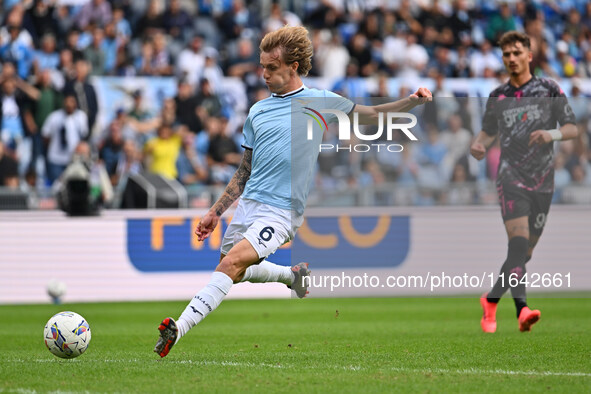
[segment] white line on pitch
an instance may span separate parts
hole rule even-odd
[[[539,371],[528,371],[493,369],[483,369],[475,368],[463,369],[415,368],[393,367],[389,370],[397,372],[406,373],[460,374],[459,375],[471,374],[490,375],[516,375],[539,376],[558,376],[581,377],[591,377],[591,373],[585,372]],[[259,363],[228,361],[198,360],[178,360],[168,359],[161,362],[167,364],[184,364],[209,366],[207,365],[219,366],[268,368],[277,369],[291,369],[300,368],[300,366],[287,364]],[[126,364],[135,363],[146,363],[146,359],[103,359],[89,359],[87,358],[82,360],[78,359],[70,360],[61,362],[86,363],[122,363]],[[346,365],[340,366],[334,365],[324,366],[327,368],[337,370],[349,370],[354,371],[369,370],[369,368],[356,365]],[[24,362],[28,363],[33,362],[41,363],[60,362],[59,360],[50,358],[33,360],[15,359],[3,360],[3,362]],[[160,362],[160,360],[156,359],[155,361]]]
[[[439,368],[431,369],[432,368],[422,369],[398,368],[395,367],[390,370],[398,372],[432,373],[452,374],[463,374],[500,375],[517,375],[540,376],[560,376],[583,377],[591,377],[591,373],[579,372],[564,372],[542,371],[519,371],[496,369],[480,369],[476,368],[451,370],[452,369],[437,369]]]

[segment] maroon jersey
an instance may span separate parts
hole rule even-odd
[[[531,133],[537,130],[545,130],[554,129],[567,123],[575,123],[575,117],[563,91],[554,81],[534,76],[527,82],[518,88],[506,83],[492,91],[487,102],[482,128],[485,133],[491,136],[499,135],[501,150],[501,156],[498,171],[497,184],[511,184],[527,190],[548,193],[554,192],[554,182],[553,143],[528,146]]]

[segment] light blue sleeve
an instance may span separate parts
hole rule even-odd
[[[327,108],[335,109],[340,111],[346,114],[348,114],[354,109],[355,105],[352,101],[329,90],[324,90],[325,103]],[[333,115],[328,115],[327,118],[328,123],[332,123],[337,121],[337,117]]]
[[[244,124],[243,129],[244,142],[243,142],[242,146],[243,148],[252,150],[254,146],[254,131],[252,127],[252,124],[250,114],[249,114]]]

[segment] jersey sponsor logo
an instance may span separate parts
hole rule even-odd
[[[279,248],[272,256],[273,263],[291,266],[293,261],[308,261],[318,268],[377,267],[396,267],[403,263],[409,251],[410,241],[410,217],[382,215],[358,217],[345,216],[313,217],[307,219],[297,233],[295,239]],[[222,218],[211,236],[203,242],[198,242],[193,230],[201,218],[168,217],[149,219],[127,219],[127,254],[132,265],[141,272],[213,271],[219,261],[222,238],[230,219]],[[261,232],[263,241],[274,233],[271,227],[265,227]]]
[[[540,119],[542,117],[542,113],[540,109],[538,104],[533,104],[529,105],[513,108],[506,109],[502,113],[503,117],[506,127],[510,127],[514,126],[518,122],[525,122],[529,120],[532,121]]]
[[[537,97],[544,97],[548,95],[548,91],[546,87],[542,86],[536,86],[528,92],[528,96],[532,96],[537,93]],[[541,94],[539,93],[543,93],[543,95]]]

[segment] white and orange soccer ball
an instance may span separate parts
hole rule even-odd
[[[44,338],[45,344],[51,353],[60,358],[73,358],[77,357],[86,351],[91,339],[91,331],[88,322],[80,315],[74,312],[68,311],[63,311],[51,317],[45,326],[44,331]]]

